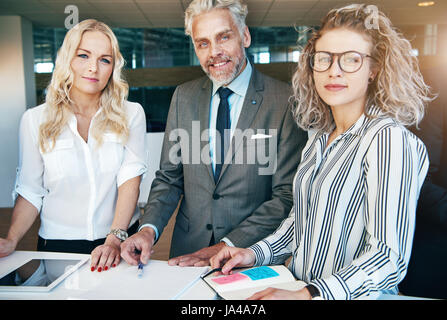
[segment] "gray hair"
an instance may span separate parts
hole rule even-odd
[[[208,12],[214,9],[228,9],[242,37],[246,26],[245,20],[248,12],[247,5],[243,4],[240,0],[193,0],[185,11],[185,33],[190,36],[192,36],[192,27],[193,19],[198,15],[203,13]]]

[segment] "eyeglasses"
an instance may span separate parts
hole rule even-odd
[[[354,51],[349,51],[341,53],[334,53],[323,51],[317,51],[311,55],[309,60],[310,66],[314,71],[319,72],[324,72],[330,69],[334,61],[334,56],[338,56],[338,64],[341,70],[347,73],[353,73],[358,71],[362,67],[364,58],[366,57],[373,58],[372,56]]]

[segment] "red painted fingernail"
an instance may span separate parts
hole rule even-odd
[[[112,267],[115,268],[116,266],[116,264],[113,264]]]
[[[101,272],[102,270],[102,268],[100,266],[98,269],[98,272]]]
[[[92,273],[95,269],[95,267],[91,267],[91,268]]]
[[[107,265],[106,267],[105,265],[104,270],[107,271],[108,269]]]

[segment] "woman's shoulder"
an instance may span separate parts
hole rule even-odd
[[[125,106],[126,111],[131,112],[139,112],[143,111],[144,113],[144,110],[141,104],[137,102],[134,102],[126,100],[124,103],[124,108]]]
[[[383,114],[378,114],[380,115],[375,115],[371,116],[369,120],[367,122],[367,132],[374,135],[382,131],[386,130],[394,132],[403,132],[410,131],[405,128],[405,126],[400,123],[395,119]]]
[[[24,112],[36,114],[43,113],[48,107],[47,103],[42,103],[42,104],[29,108]]]
[[[126,111],[126,115],[128,120],[131,127],[135,124],[146,122],[146,117],[144,109],[141,105],[140,103],[128,101],[125,101],[124,106]]]
[[[45,103],[44,103],[37,106],[27,109],[24,113],[22,117],[23,121],[32,121],[38,123],[42,122],[44,118],[44,115],[49,106]]]
[[[406,144],[414,145],[416,146],[422,144],[422,141],[410,130],[396,119],[389,117],[385,116],[383,117],[379,117],[372,119],[368,133],[373,141],[378,139],[384,142],[393,140],[398,141],[396,140],[402,141]]]
[[[137,102],[133,102],[129,101],[126,100],[124,103],[124,107],[126,111],[127,116],[130,118],[132,118],[136,116],[139,117],[143,116],[145,114],[144,109],[141,104]]]

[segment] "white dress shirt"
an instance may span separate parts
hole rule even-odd
[[[28,110],[22,116],[19,137],[19,162],[13,199],[19,194],[35,206],[40,213],[41,224],[39,234],[43,239],[86,240],[94,240],[106,237],[110,229],[114,216],[119,186],[128,180],[146,173],[146,160],[145,141],[146,125],[144,109],[137,103],[125,102],[125,106],[129,129],[129,137],[124,146],[114,132],[104,132],[103,142],[100,146],[90,132],[102,108],[99,109],[91,121],[87,143],[78,133],[76,116],[72,114],[67,124],[56,139],[55,147],[49,152],[43,153],[40,149],[38,139],[40,126],[45,120],[46,103]],[[137,221],[140,216],[138,206],[131,220],[130,225]]]
[[[250,81],[252,70],[251,65],[247,58],[247,62],[246,66],[239,76],[232,81],[226,88],[227,88],[234,92],[228,97],[228,101],[230,112],[230,140],[231,140],[241,112]],[[216,147],[216,131],[217,116],[219,107],[220,99],[219,95],[217,91],[220,87],[213,83],[212,95],[210,105],[210,113],[209,122],[210,126],[209,135],[210,156],[212,162],[213,172],[215,171],[216,155],[214,151]]]
[[[411,252],[418,196],[427,172],[429,162],[425,146],[416,136],[390,118],[380,117],[372,119],[362,115],[348,131],[339,136],[327,147],[328,133],[318,132],[310,138],[302,153],[302,159],[294,179],[294,205],[289,216],[274,233],[251,247],[256,256],[256,265],[282,263],[292,254],[292,260],[288,267],[297,278],[315,285],[324,299],[351,299],[383,293],[397,293],[397,285],[405,275]],[[378,108],[373,113],[379,114]]]

